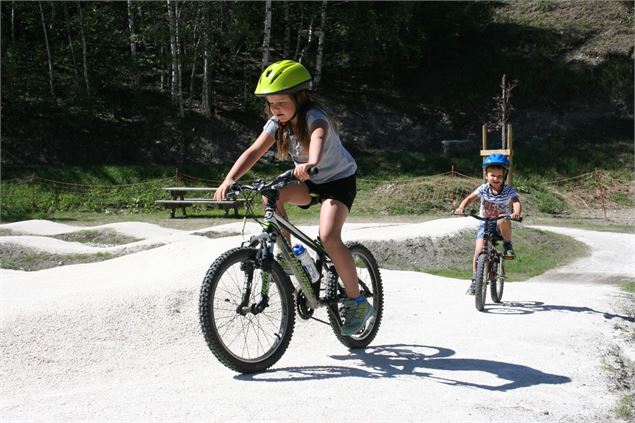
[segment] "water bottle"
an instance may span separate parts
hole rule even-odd
[[[320,276],[316,268],[314,261],[306,250],[303,245],[299,244],[295,244],[292,249],[294,255],[301,263],[308,273],[312,282],[317,282]]]

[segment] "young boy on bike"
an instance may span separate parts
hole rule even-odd
[[[260,76],[255,92],[257,96],[265,98],[265,111],[269,118],[261,133],[236,161],[215,193],[215,200],[222,200],[233,183],[241,177],[276,143],[278,159],[290,158],[295,162],[294,176],[303,182],[297,185],[290,185],[282,189],[277,204],[277,212],[287,218],[284,207],[287,203],[306,208],[314,204],[313,198],[318,197],[321,204],[319,224],[319,232],[322,243],[329,254],[344,285],[348,299],[344,301],[346,312],[345,322],[341,330],[343,336],[355,335],[376,312],[372,306],[360,292],[355,264],[351,253],[341,239],[341,232],[356,195],[356,162],[343,145],[324,109],[311,99],[308,91],[311,87],[311,77],[307,69],[300,63],[290,60],[283,60],[269,65]],[[308,171],[315,166],[319,169],[318,174],[311,176]]]
[[[463,200],[454,213],[463,214],[466,207],[477,199],[481,199],[479,214],[483,217],[496,217],[502,214],[511,214],[511,219],[516,220],[520,217],[522,206],[517,193],[513,186],[505,184],[510,165],[509,159],[504,154],[491,154],[484,159],[482,165],[487,183],[480,186]],[[503,240],[503,258],[510,260],[515,258],[511,240],[512,236],[511,220],[502,219],[497,221],[497,229]],[[473,275],[471,284],[466,293],[470,295],[475,295],[475,278],[477,258],[483,247],[483,237],[485,222],[481,221],[476,238],[473,262]]]

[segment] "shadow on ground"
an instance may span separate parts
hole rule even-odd
[[[256,375],[237,375],[237,379],[267,382],[277,382],[324,379],[349,377],[378,378],[394,378],[404,376],[417,376],[450,385],[478,388],[491,391],[506,391],[541,384],[566,384],[572,380],[565,376],[550,374],[527,366],[491,360],[462,358],[453,358],[455,351],[447,348],[412,344],[394,344],[369,347],[364,350],[354,350],[349,354],[331,356],[338,361],[355,361],[355,366],[322,366],[290,367],[270,370]],[[500,384],[473,383],[465,372],[488,373],[496,377]],[[478,375],[474,380],[483,380],[482,375]],[[457,377],[451,376],[454,371]],[[361,360],[361,365],[357,364]]]

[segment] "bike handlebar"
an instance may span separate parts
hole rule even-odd
[[[260,179],[256,180],[251,184],[245,184],[233,183],[226,194],[227,198],[236,198],[241,192],[254,192],[262,194],[263,192],[270,191],[277,191],[291,184],[298,184],[302,182],[293,175],[294,169],[289,169],[276,177],[270,182],[266,182]],[[308,170],[309,175],[315,175],[319,172],[317,167],[313,167]]]
[[[502,219],[506,219],[513,220],[518,222],[522,222],[523,218],[521,216],[517,219],[512,219],[510,214],[504,214],[494,217],[482,217],[474,213],[466,214],[468,213],[451,213],[451,215],[455,216],[459,216],[472,217],[478,220],[485,221],[497,221]]]

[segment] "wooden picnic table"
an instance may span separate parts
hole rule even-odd
[[[216,187],[165,187],[164,190],[170,193],[172,200],[156,200],[154,204],[161,205],[165,208],[169,208],[171,213],[171,218],[175,218],[175,208],[181,208],[183,216],[187,216],[185,208],[194,205],[203,205],[219,207],[225,211],[225,216],[228,216],[229,209],[234,209],[234,215],[238,217],[238,208],[245,200],[215,200],[210,196],[202,197],[186,197],[187,194],[200,195],[210,194],[214,193],[217,189]]]
[[[172,200],[184,200],[185,194],[190,192],[197,193],[203,193],[201,194],[209,193],[213,193],[218,189],[215,187],[167,187],[163,190],[170,192],[171,196],[172,196]]]

